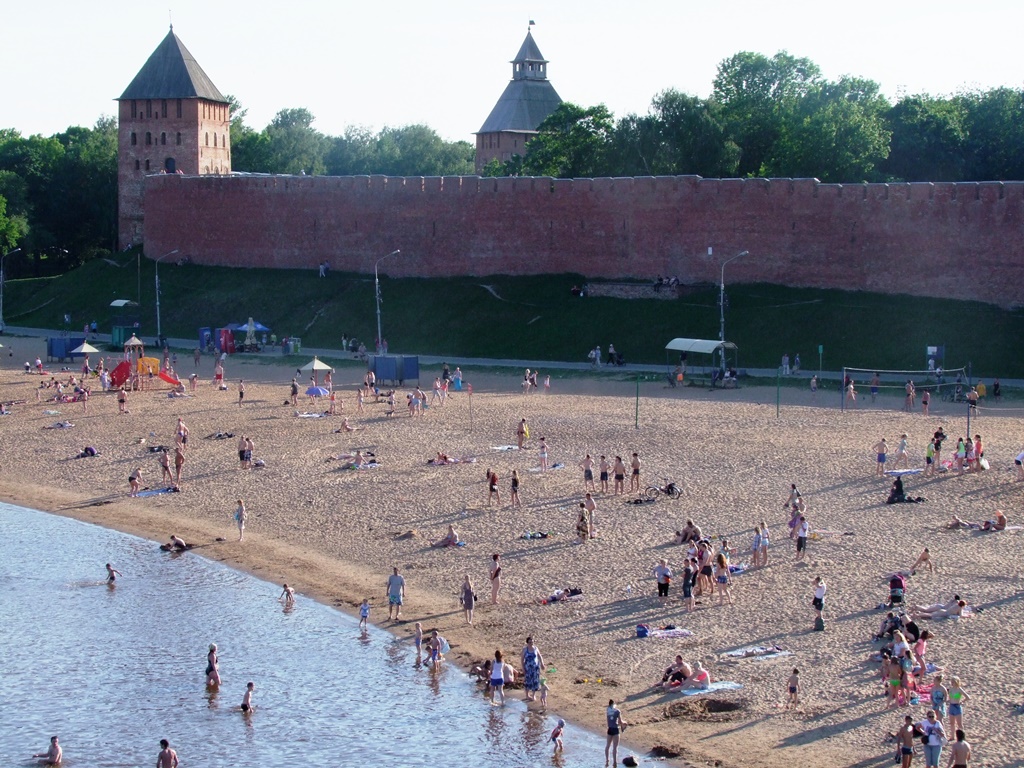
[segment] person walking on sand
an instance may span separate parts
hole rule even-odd
[[[476,600],[476,596],[474,590],[469,574],[465,574],[460,593],[460,600],[464,613],[464,618],[469,625],[473,625],[473,618]]]
[[[170,746],[168,740],[162,738],[160,741],[161,751],[158,756],[156,764],[156,768],[178,768],[178,758],[176,752]]]
[[[582,504],[588,515],[588,536],[591,540],[596,537],[596,503],[590,492],[587,492]]]
[[[912,716],[907,715],[895,736],[898,746],[899,751],[901,768],[910,768],[914,756],[915,738],[916,734]]]
[[[539,438],[539,458],[540,462],[539,465],[542,472],[548,470],[548,447],[544,437]]]
[[[885,469],[885,464],[887,459],[888,447],[884,437],[874,445],[872,450],[876,453],[876,475],[880,476],[884,475]]]
[[[620,735],[627,725],[626,721],[622,718],[621,711],[616,707],[613,699],[609,699],[608,705],[606,709],[607,735],[605,751],[605,767],[609,766],[609,755],[611,760],[610,766],[618,766],[617,754],[617,750],[619,743]]]
[[[640,485],[641,463],[638,457],[638,453],[634,452],[632,455],[631,466],[631,483],[630,490],[638,492],[640,491]]]
[[[59,765],[62,761],[63,754],[59,742],[58,736],[52,736],[47,751],[33,754],[31,758],[42,758],[43,765]]]
[[[219,686],[221,682],[219,671],[219,664],[216,644],[210,644],[208,654],[208,661],[205,673],[206,677],[206,683],[207,687]]]
[[[489,468],[487,472],[488,498],[488,504],[490,507],[492,500],[496,499],[499,506],[501,505],[500,496],[500,492],[498,486],[499,479],[496,472]]]
[[[246,469],[253,469],[253,463],[252,459],[254,450],[254,442],[250,435],[245,437],[245,447],[244,460]]]
[[[240,379],[238,385],[238,404],[241,409],[243,402],[245,394],[245,389],[244,380]]]
[[[928,710],[925,720],[917,724],[918,731],[925,737],[924,750],[926,768],[939,768],[945,730],[942,724],[938,719],[935,710]]]
[[[234,516],[239,532],[238,541],[242,541],[244,533],[245,525],[247,518],[247,512],[242,499],[237,499],[237,505]]]
[[[799,678],[799,670],[795,667],[787,680],[788,697],[786,709],[798,706],[799,702],[800,685]]]
[[[590,454],[588,453],[580,464],[579,466],[583,471],[584,486],[585,490],[596,491],[593,472],[594,462]]]
[[[924,389],[921,398],[922,412],[924,416],[929,416],[930,395],[930,391],[928,389]]]
[[[848,378],[848,382],[846,386],[846,399],[847,407],[856,407],[856,396],[855,383],[852,378]]]
[[[127,409],[127,393],[123,384],[122,384],[118,391],[117,398],[119,409],[119,413],[124,414],[130,413]]]
[[[827,589],[827,585],[821,576],[816,576],[813,582],[814,594],[812,601],[812,605],[816,613],[816,626],[821,626],[823,623],[823,615],[824,601]]]
[[[140,487],[142,476],[141,467],[135,467],[129,475],[128,480],[130,487],[130,497],[137,497],[140,491]]]
[[[406,583],[404,578],[399,574],[399,569],[396,565],[393,569],[393,574],[387,579],[386,590],[389,603],[389,620],[399,621],[401,614],[401,610],[404,600],[406,589]]]
[[[501,580],[502,568],[499,554],[495,552],[492,556],[492,563],[490,571],[491,593],[492,591],[491,603],[495,605],[499,604],[499,595],[501,588]]]
[[[521,418],[516,430],[517,444],[518,447],[521,451],[523,448],[524,440],[529,437],[529,432],[525,417]]]
[[[599,465],[599,474],[602,493],[608,493],[609,489],[608,486],[609,474],[611,467],[605,455],[601,455]]]
[[[291,380],[290,391],[290,402],[293,407],[297,407],[297,399],[299,392],[299,388],[296,377]]]
[[[728,561],[724,553],[720,552],[715,556],[715,576],[716,580],[719,605],[724,605],[726,600],[730,606],[734,604],[730,589],[731,581],[731,574],[729,568]]]
[[[246,437],[244,435],[240,435],[237,445],[237,449],[239,462],[239,469],[245,468]]]
[[[510,495],[511,508],[521,508],[521,502],[519,494],[520,480],[517,469],[513,469],[511,474]]]
[[[908,435],[902,432],[895,454],[894,468],[910,468],[910,461],[908,447]]]

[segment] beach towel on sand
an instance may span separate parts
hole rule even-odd
[[[493,446],[491,450],[502,451],[514,451],[519,450],[518,445],[504,445],[502,446]]]
[[[686,638],[695,635],[692,631],[680,628],[674,629],[651,629],[649,635],[650,637],[661,638]]]
[[[684,696],[695,696],[718,691],[735,690],[743,689],[743,685],[735,682],[725,681],[717,681],[710,684],[708,688],[704,689],[683,689],[678,692]]]
[[[177,489],[170,487],[158,489],[149,489],[141,491],[135,496],[139,497],[149,497],[169,493],[177,492]]]
[[[726,652],[722,656],[731,659],[738,659],[749,658],[757,660],[764,660],[792,655],[792,652],[785,650],[778,646],[749,646]]]

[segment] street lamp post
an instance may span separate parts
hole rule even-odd
[[[400,250],[397,249],[382,257],[376,261],[374,270],[375,280],[376,313],[377,325],[377,341],[376,346],[378,351],[382,350],[383,340],[381,322],[381,299],[378,269],[380,262],[389,257],[400,254]]]
[[[158,344],[162,341],[161,329],[160,304],[160,286],[158,266],[161,261],[168,256],[176,254],[180,251],[177,248],[161,256],[155,260],[155,280],[156,302],[156,326]]]
[[[720,308],[720,332],[719,337],[721,342],[725,343],[725,293],[724,276],[725,266],[732,261],[742,257],[748,255],[750,251],[743,251],[721,263],[720,292],[719,302]],[[720,349],[721,353],[721,370],[724,375],[726,368],[725,349],[723,345]],[[712,252],[709,247],[709,254]]]
[[[21,251],[21,248],[16,248],[0,257],[0,334],[4,331],[6,326],[3,317],[3,302],[5,277],[4,266],[4,260],[9,256]]]

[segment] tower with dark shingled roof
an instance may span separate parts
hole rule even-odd
[[[122,248],[142,242],[144,180],[146,175],[158,173],[179,173],[187,175],[226,174],[231,172],[230,137],[230,110],[228,102],[173,31],[173,26],[119,99],[119,146],[118,161],[119,243]]]
[[[476,154],[475,167],[479,173],[493,158],[506,163],[512,156],[525,154],[526,143],[536,134],[539,126],[563,102],[548,79],[546,67],[548,62],[542,55],[532,36],[532,32],[528,30],[527,36],[513,62],[513,77],[476,135]]]

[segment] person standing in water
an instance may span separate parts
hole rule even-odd
[[[277,600],[283,600],[286,608],[294,606],[295,600],[295,594],[294,589],[290,587],[287,583],[284,583],[282,593]]]
[[[609,752],[612,766],[618,765],[617,756],[617,750],[621,733],[627,724],[623,719],[620,711],[615,705],[615,701],[610,698],[606,709],[607,731],[607,737],[605,751],[605,766],[609,766]]]
[[[161,751],[158,756],[156,764],[156,768],[178,768],[178,759],[175,750],[171,749],[168,740],[162,738],[160,741]]]
[[[216,644],[210,644],[208,655],[208,662],[205,673],[206,675],[206,684],[208,687],[219,686],[221,682],[219,672],[219,668]]]
[[[105,566],[107,573],[107,577],[106,582],[111,585],[115,584],[116,576],[124,576],[121,572],[113,568],[110,563],[106,563]]]
[[[252,697],[255,687],[254,682],[251,681],[247,683],[247,687],[240,708],[243,713],[251,713],[254,708],[252,701]]]
[[[51,736],[50,743],[46,752],[33,754],[32,758],[42,758],[45,765],[57,765],[61,763],[62,759],[62,749],[59,745],[58,741],[58,736]]]

